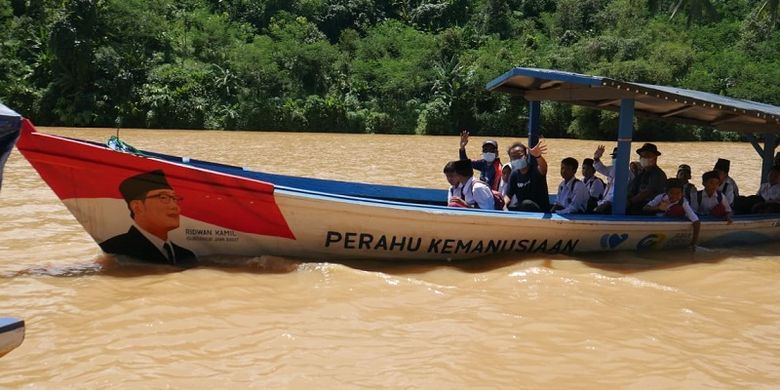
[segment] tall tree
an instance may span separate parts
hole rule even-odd
[[[670,16],[672,20],[677,14],[680,9],[685,9],[687,12],[687,24],[689,25],[694,22],[701,22],[716,18],[718,15],[717,11],[710,1],[711,0],[678,0],[672,9]]]
[[[773,29],[777,21],[778,13],[778,0],[765,0],[761,6],[758,11],[758,14],[762,14],[766,13],[770,18],[771,22],[771,26]]]

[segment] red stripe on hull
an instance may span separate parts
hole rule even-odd
[[[86,143],[36,132],[31,122],[24,118],[22,134],[16,146],[61,200],[76,198],[111,198],[122,199],[118,186],[124,179],[137,174],[162,169],[169,183],[179,195],[185,199],[182,205],[182,214],[190,218],[242,232],[295,239],[275,200],[273,184],[174,164],[159,160],[120,152]]]

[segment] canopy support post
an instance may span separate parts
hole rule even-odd
[[[761,156],[763,157],[763,149],[760,145],[759,141],[755,136],[754,134],[746,134],[746,139],[750,141],[752,146],[753,146],[755,151]]]
[[[634,99],[621,99],[619,119],[618,140],[618,149],[616,162],[615,166],[614,193],[612,208],[612,215],[625,215],[628,197],[629,165],[631,144],[633,135],[634,103]]]
[[[534,148],[539,141],[539,134],[540,120],[541,108],[540,101],[530,101],[528,108],[528,148]]]
[[[770,133],[763,134],[764,140],[764,147],[762,148],[758,139],[753,134],[749,134],[745,137],[749,140],[756,151],[762,159],[762,165],[760,181],[763,185],[767,180],[767,175],[769,171],[775,163],[775,150],[778,145],[778,138],[776,134]]]
[[[761,178],[760,182],[763,183],[767,182],[767,176],[770,170],[774,164],[774,158],[775,150],[778,144],[778,138],[776,134],[772,133],[764,133],[764,147],[762,157],[762,165]]]

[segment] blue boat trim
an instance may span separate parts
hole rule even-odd
[[[266,182],[274,184],[275,191],[318,199],[356,204],[377,205],[403,210],[426,210],[446,212],[448,214],[488,214],[504,218],[542,220],[589,222],[623,222],[664,223],[691,223],[685,219],[659,216],[586,214],[575,214],[561,215],[557,214],[457,208],[446,207],[446,190],[382,185],[290,176],[245,170],[241,167],[195,159],[189,159],[185,164],[203,169]],[[772,220],[780,218],[780,214],[749,214],[733,216],[734,221]],[[182,157],[142,150],[143,156],[180,164],[184,163]],[[725,223],[721,218],[702,216],[702,222]],[[103,143],[73,139],[105,148]],[[551,202],[555,201],[555,195],[550,195]]]
[[[245,170],[241,167],[195,159],[189,159],[186,164],[190,166],[213,171],[257,180],[272,183],[277,187],[299,188],[317,192],[351,196],[362,198],[382,199],[403,202],[409,202],[432,205],[444,204],[447,197],[447,190],[397,186],[363,183],[290,176]],[[185,163],[182,157],[141,150],[144,156],[176,163]],[[70,138],[76,141],[89,143],[101,147],[106,147],[105,144],[90,141],[86,141]]]
[[[514,219],[563,221],[584,223],[603,222],[621,223],[666,224],[690,224],[691,222],[685,218],[679,217],[631,215],[587,214],[558,214],[546,213],[472,209],[447,207],[446,205],[428,205],[377,199],[361,198],[314,191],[299,188],[277,187],[277,192],[292,194],[325,201],[340,201],[345,203],[356,204],[375,205],[402,210],[418,210],[440,211],[452,215],[477,213],[482,214],[488,214],[496,217]],[[733,216],[734,222],[745,221],[780,220],[780,214],[749,214]],[[703,216],[699,219],[704,223],[724,224],[727,222],[720,218]]]

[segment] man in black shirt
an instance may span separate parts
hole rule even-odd
[[[667,176],[657,165],[657,159],[661,154],[658,150],[656,145],[650,143],[646,143],[639,149],[635,151],[640,157],[640,164],[642,167],[640,173],[629,183],[628,202],[627,214],[642,214],[644,206],[657,195],[665,192]]]
[[[509,210],[516,211],[545,212],[550,210],[549,197],[547,190],[546,176],[547,164],[542,154],[546,150],[546,146],[541,142],[537,146],[528,150],[528,154],[536,158],[537,164],[530,165],[529,158],[525,153],[526,147],[518,142],[510,147],[509,153],[513,170],[510,175],[509,182],[505,189],[505,204],[511,204],[512,198],[516,197],[517,201],[514,206],[510,206]],[[516,157],[522,154],[520,158]]]

